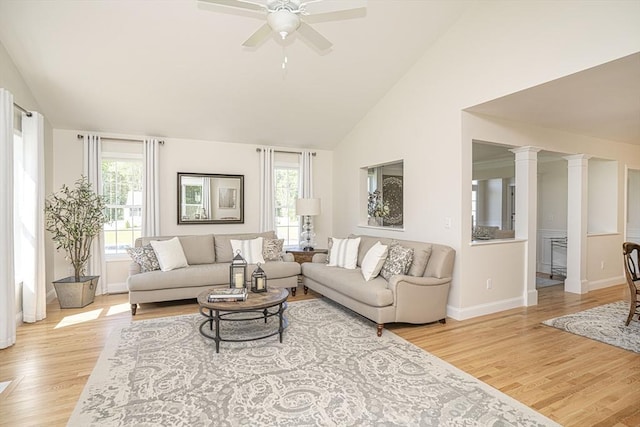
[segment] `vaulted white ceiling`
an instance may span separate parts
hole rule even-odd
[[[74,129],[260,144],[329,148],[337,144],[442,33],[447,30],[472,2],[466,1],[410,1],[370,0],[365,13],[355,13],[348,19],[310,24],[334,44],[329,52],[319,52],[295,34],[284,44],[274,36],[256,48],[243,48],[242,43],[265,22],[260,14],[187,0],[67,1],[0,0],[0,38],[54,128]],[[288,57],[287,70],[282,70],[283,53]]]
[[[260,14],[200,3],[195,0],[103,0],[81,1],[0,0],[0,38],[54,128],[233,142],[330,149],[343,139],[366,113],[443,33],[475,2],[468,0],[369,0],[366,12],[349,14],[347,19],[324,22],[307,21],[335,45],[329,52],[319,52],[295,34],[283,44],[275,35],[256,48],[243,48],[242,43],[265,22]],[[475,107],[471,111],[618,141],[640,144],[640,53]],[[286,71],[280,67],[285,54],[289,60]]]

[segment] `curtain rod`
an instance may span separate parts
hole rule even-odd
[[[16,103],[15,102],[13,103],[14,107],[15,107],[25,113],[26,113],[27,116],[30,117],[32,116],[32,112],[29,111],[25,109]]]
[[[99,137],[102,139],[107,140],[118,141],[139,142],[144,142],[144,140],[140,139],[125,138],[107,137]],[[80,134],[76,134],[78,139],[83,139],[84,135]],[[161,140],[158,142],[162,145],[164,145],[165,141]]]
[[[279,153],[287,153],[298,154],[302,154],[302,152],[301,151],[297,151],[279,150],[274,150],[274,152]],[[256,152],[260,152],[263,150],[260,148],[256,148]],[[311,152],[312,156],[316,156],[316,152]]]

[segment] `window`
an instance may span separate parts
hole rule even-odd
[[[105,197],[108,221],[104,228],[104,235],[105,255],[126,253],[126,248],[133,246],[136,238],[141,237],[142,211],[142,173],[143,165],[141,156],[120,154],[119,155],[103,153],[102,169],[103,193]]]
[[[295,204],[298,195],[299,179],[299,169],[297,165],[295,166],[275,166],[274,170],[275,178],[275,203],[276,231],[278,238],[284,239],[284,246],[296,246],[299,244],[300,224],[300,217],[296,215]]]

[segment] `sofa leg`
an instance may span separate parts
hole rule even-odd
[[[133,316],[135,316],[137,309],[137,304],[131,304],[131,312]]]
[[[446,324],[446,318],[442,318],[444,319],[440,319],[439,322],[439,323],[444,324]]]
[[[305,296],[308,292],[308,288],[307,286],[303,286],[303,289]]]
[[[297,288],[295,287],[291,287],[293,288],[290,288],[292,296],[295,297],[296,295]]]
[[[380,337],[381,337],[384,326],[384,324],[377,324],[377,336]]]

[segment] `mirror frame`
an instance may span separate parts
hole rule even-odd
[[[244,175],[216,174],[177,172],[177,224],[240,224],[244,223]],[[183,194],[183,188],[187,185],[189,179],[208,178],[211,180],[211,195],[210,199],[212,203],[211,212],[206,212],[203,214],[204,218],[200,218],[201,213],[196,213],[191,219],[186,211],[186,203],[183,204],[183,200],[187,197],[187,194]],[[221,205],[221,190],[226,190],[227,198],[226,206]],[[234,215],[231,217],[225,217],[221,216],[226,211],[233,211]],[[204,209],[204,205],[198,208],[196,205],[195,209]],[[202,199],[196,203],[204,203]],[[225,184],[229,187],[219,187]],[[202,198],[201,192],[199,197]]]

